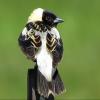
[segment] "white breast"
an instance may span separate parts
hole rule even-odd
[[[39,70],[48,81],[51,81],[52,79],[52,67],[53,69],[52,64],[52,57],[50,53],[48,51],[46,47],[46,33],[42,33],[43,35],[41,37],[42,41],[42,45],[39,51],[36,55],[35,58],[36,56],[38,68]]]

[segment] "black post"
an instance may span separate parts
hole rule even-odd
[[[37,76],[36,78],[37,74],[37,68],[36,67],[33,69],[28,69],[27,80],[27,100],[54,100],[54,97],[51,93],[48,98],[46,98],[42,96],[40,96],[39,92],[38,94],[36,87],[37,89]]]

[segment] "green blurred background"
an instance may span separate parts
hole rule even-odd
[[[33,63],[31,61],[27,60],[23,53],[21,51],[18,45],[18,41],[17,40],[20,33],[24,27],[27,21],[28,16],[29,16],[33,9],[40,7],[46,9],[47,9],[55,13],[65,21],[64,23],[58,26],[58,28],[61,34],[64,44],[64,55],[62,60],[59,66],[59,71],[64,82],[66,88],[66,92],[62,95],[56,97],[56,100],[79,100],[83,99],[85,100],[94,99],[92,100],[100,99],[100,0],[47,0],[0,0],[0,98],[1,100],[6,99],[12,100],[16,99],[17,100],[22,100],[20,99],[26,100],[27,94],[26,85],[27,87],[27,69],[33,67]]]

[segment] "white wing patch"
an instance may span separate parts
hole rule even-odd
[[[22,32],[22,35],[25,36],[27,35],[27,28],[25,27]]]
[[[28,32],[26,27],[25,27],[22,32],[22,34],[21,32],[22,36],[25,36],[25,40],[28,40],[27,35]]]
[[[57,39],[60,39],[60,35],[57,29],[58,28],[53,27],[50,32],[52,34],[54,34]]]

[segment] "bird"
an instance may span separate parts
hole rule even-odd
[[[33,11],[28,18],[28,20],[24,28],[20,34],[18,40],[19,45],[21,49],[26,56],[26,57],[30,59],[36,64],[37,70],[37,76],[36,74],[37,80],[37,90],[40,95],[46,97],[47,99],[50,94],[51,94],[55,96],[61,94],[65,89],[63,81],[62,81],[58,71],[58,69],[57,67],[63,56],[63,42],[61,38],[60,34],[57,28],[58,24],[64,22],[61,18],[58,17],[53,13],[47,10],[41,8],[37,8],[33,10]]]

